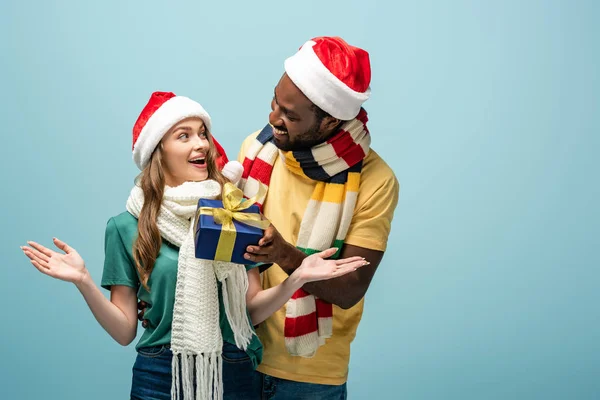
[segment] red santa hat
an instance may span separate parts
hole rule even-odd
[[[363,104],[370,96],[370,87],[371,73],[369,55],[365,50],[352,46],[339,37],[318,37],[306,42],[296,54],[286,60],[284,64],[286,73],[298,88],[316,105],[334,117],[341,120],[351,120],[357,116]]]
[[[184,96],[178,96],[171,92],[154,92],[139,116],[133,128],[133,160],[140,170],[143,170],[149,161],[153,152],[165,134],[177,123],[187,118],[194,117],[198,117],[202,119],[208,131],[211,132],[211,120],[210,116],[200,104]],[[228,161],[224,150],[213,136],[213,141],[215,145],[218,155],[216,162],[219,169]]]

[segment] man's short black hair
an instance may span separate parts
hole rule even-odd
[[[312,106],[312,110],[314,114],[317,121],[317,124],[320,124],[323,120],[323,119],[327,117],[331,117],[332,116],[328,113],[324,111],[319,107],[317,105],[313,104]]]

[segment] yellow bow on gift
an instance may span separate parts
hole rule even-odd
[[[255,203],[264,192],[263,187],[254,197],[244,200],[243,193],[241,190],[231,183],[228,182],[223,185],[222,198],[223,208],[199,207],[196,217],[196,224],[200,214],[213,216],[215,223],[222,225],[222,228],[217,247],[214,259],[222,261],[230,261],[232,256],[237,234],[236,229],[233,223],[234,219],[244,224],[264,230],[270,225],[270,221],[262,219],[261,214],[243,212]]]

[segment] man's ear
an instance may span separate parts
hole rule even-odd
[[[339,119],[335,118],[331,116],[324,117],[321,123],[321,131],[330,133],[334,131],[340,125],[342,121]]]

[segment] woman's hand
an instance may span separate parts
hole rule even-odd
[[[334,255],[338,249],[331,248],[309,256],[304,259],[299,267],[292,273],[291,277],[297,278],[301,285],[309,282],[325,280],[340,277],[356,270],[361,267],[370,264],[363,258],[358,256],[342,259],[325,259]]]
[[[21,248],[25,255],[29,258],[36,269],[45,274],[54,278],[77,284],[81,283],[88,274],[84,261],[77,251],[58,239],[54,238],[53,241],[56,247],[57,247],[66,253],[64,254],[51,250],[37,243],[30,241],[26,242],[32,247],[22,246]]]
[[[248,271],[249,287],[247,297],[247,305],[253,325],[259,324],[279,309],[289,300],[292,295],[306,283],[340,277],[354,271],[362,266],[370,264],[363,257],[357,256],[339,260],[326,260],[325,258],[333,256],[336,252],[337,248],[332,248],[304,258],[299,267],[285,280],[281,284],[262,290],[260,276],[257,268]]]
[[[83,296],[94,316],[103,328],[120,344],[124,346],[129,344],[135,339],[137,331],[136,310],[136,288],[120,285],[111,286],[111,297],[110,302],[92,280],[83,260],[76,250],[54,237],[53,242],[64,254],[49,249],[37,243],[28,241],[30,247],[26,246],[20,248],[31,261],[35,268],[44,274],[65,281],[74,283]]]

